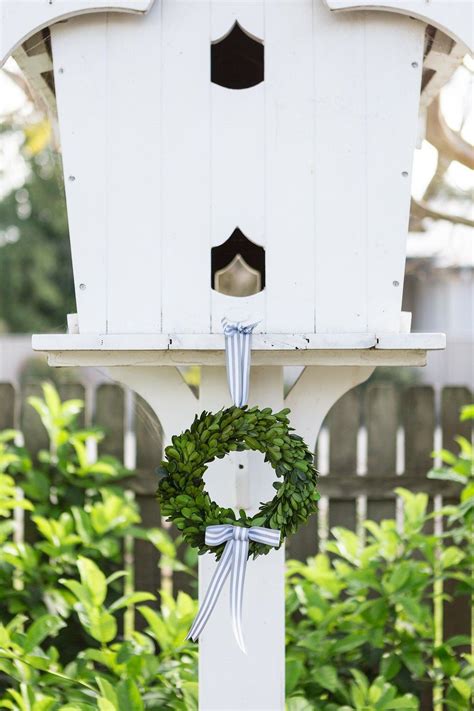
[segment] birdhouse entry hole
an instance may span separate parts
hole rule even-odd
[[[211,249],[211,287],[218,292],[230,296],[242,297],[254,295],[263,290],[265,286],[265,250],[248,239],[239,228],[236,228],[230,237],[222,244]]]
[[[243,29],[240,24],[236,21],[228,33],[223,37],[211,43],[211,81],[223,87],[236,90],[250,88],[264,81],[264,48],[262,40],[253,36]]]

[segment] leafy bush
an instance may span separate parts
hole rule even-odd
[[[50,448],[33,461],[12,430],[0,434],[0,707],[17,711],[192,711],[197,708],[197,648],[184,640],[196,611],[197,603],[182,591],[175,597],[162,589],[159,610],[153,595],[134,590],[131,575],[122,570],[123,552],[137,536],[160,550],[162,565],[192,572],[177,560],[177,545],[163,529],[143,530],[137,506],[123,481],[132,474],[110,456],[92,460],[88,442],[99,442],[103,434],[97,430],[78,430],[74,421],[83,404],[75,400],[62,403],[53,387],[45,385],[43,399],[30,398],[49,434]],[[381,711],[418,709],[422,691],[434,692],[435,710],[467,711],[474,687],[473,656],[461,651],[473,641],[465,636],[443,641],[441,615],[447,581],[454,581],[458,593],[473,596],[474,480],[471,443],[459,437],[460,455],[444,451],[438,453],[444,464],[429,475],[460,484],[460,505],[443,508],[444,542],[429,532],[433,514],[427,513],[428,496],[398,489],[405,510],[401,528],[394,521],[366,522],[366,542],[352,532],[338,527],[325,551],[304,563],[289,560],[287,576],[287,711]],[[12,514],[26,516],[27,541],[22,540]],[[135,614],[145,625],[140,631],[134,626]],[[463,417],[473,416],[473,410],[465,409]]]
[[[351,709],[417,709],[422,690],[434,691],[435,703],[444,701],[445,708],[467,711],[474,688],[474,657],[458,650],[474,643],[468,635],[442,641],[442,607],[446,594],[442,591],[448,580],[455,581],[459,594],[473,594],[474,475],[472,446],[466,439],[458,438],[461,454],[455,455],[444,450],[439,454],[447,466],[430,471],[429,477],[457,482],[461,486],[460,505],[446,507],[438,514],[444,518],[446,544],[441,548],[441,538],[430,533],[433,515],[427,512],[428,498],[426,494],[415,494],[401,488],[396,491],[403,501],[403,521],[400,528],[393,519],[380,522],[366,521],[367,539],[364,543],[354,532],[341,528],[332,529],[334,538],[323,552],[306,562],[290,561],[288,565],[287,608],[287,692],[290,696],[288,707],[291,711]],[[463,418],[473,417],[473,407],[463,410]]]
[[[44,398],[29,398],[48,432],[50,447],[34,463],[25,448],[14,445],[20,434],[11,430],[0,434],[0,708],[29,711],[82,711],[88,709],[132,711],[144,709],[187,711],[197,708],[196,655],[194,647],[185,643],[185,637],[196,611],[196,604],[187,594],[179,593],[176,599],[162,590],[160,612],[153,608],[154,595],[133,590],[129,574],[121,569],[124,548],[135,537],[146,539],[164,554],[168,566],[176,552],[175,544],[162,529],[143,530],[137,506],[120,481],[132,474],[112,457],[90,458],[88,442],[98,443],[104,435],[98,430],[78,430],[74,422],[83,405],[75,399],[62,403],[52,385],[43,386]],[[22,540],[10,513],[15,509],[32,513],[27,521],[28,541]],[[141,633],[134,628],[134,606],[146,625]]]

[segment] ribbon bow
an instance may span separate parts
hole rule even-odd
[[[229,388],[234,405],[238,407],[242,407],[247,404],[249,391],[249,382],[251,351],[251,339],[252,331],[258,323],[248,324],[246,325],[240,322],[231,322],[226,319],[222,320],[225,338],[227,374]]]
[[[249,541],[253,541],[275,547],[280,544],[280,531],[262,527],[254,527],[246,528],[227,524],[207,526],[205,537],[206,545],[213,547],[226,542],[224,551],[212,578],[202,604],[187,636],[194,641],[199,637],[211,615],[214,609],[226,579],[231,574],[230,604],[233,630],[237,642],[241,650],[246,653],[242,630],[242,607],[246,567],[248,555]]]

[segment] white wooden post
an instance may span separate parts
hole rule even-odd
[[[199,642],[199,711],[283,711],[285,704],[285,628],[284,569],[285,549],[284,544],[279,550],[249,561],[246,574],[244,605],[244,633],[247,649],[246,655],[241,652],[233,637],[229,609],[228,586],[224,590]],[[279,366],[252,367],[249,404],[267,405],[276,411],[286,405],[292,408],[291,423],[306,440],[309,446],[314,446],[321,424],[330,407],[348,390],[368,378],[373,371],[372,366],[315,366],[306,368],[284,401],[283,394],[283,368]],[[199,401],[194,397],[175,367],[109,367],[110,375],[133,389],[146,399],[159,418],[167,439],[189,426],[194,413],[205,409],[214,411],[231,404],[224,367],[202,367]],[[275,478],[271,468],[259,453],[233,453],[211,465],[205,477],[206,486],[213,499],[223,504],[255,513],[260,503],[274,496],[272,485]],[[199,558],[199,598],[204,596],[216,565],[213,555],[206,555]]]

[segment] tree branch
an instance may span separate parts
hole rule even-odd
[[[411,219],[413,219],[415,224],[414,227],[419,226],[423,218],[429,218],[440,221],[440,220],[447,221],[453,224],[459,224],[471,227],[474,227],[474,220],[469,219],[459,215],[456,215],[436,210],[428,206],[425,202],[416,200],[412,198],[411,209]]]
[[[450,128],[443,117],[440,106],[440,100],[439,96],[433,100],[428,109],[426,138],[439,152],[441,155],[450,161],[457,161],[470,169],[474,169],[474,148],[468,142],[464,140],[460,134]]]

